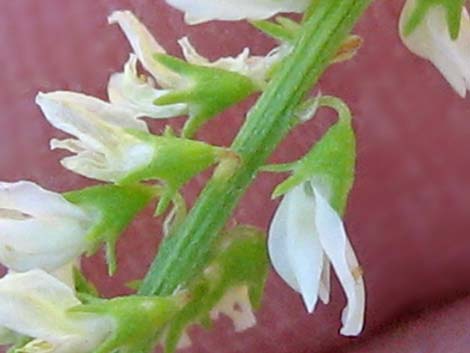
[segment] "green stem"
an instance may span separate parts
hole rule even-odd
[[[169,295],[180,285],[184,284],[200,271],[207,262],[211,250],[219,232],[224,227],[232,212],[262,166],[288,132],[292,117],[301,101],[328,66],[341,44],[372,0],[316,0],[311,14],[304,23],[292,54],[287,58],[247,117],[244,125],[232,145],[233,150],[241,156],[242,164],[229,179],[214,177],[208,183],[191,211],[185,220],[170,237],[164,240],[159,252],[142,284],[139,293],[145,295]]]

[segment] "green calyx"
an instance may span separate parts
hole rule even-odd
[[[165,352],[170,353],[174,352],[182,335],[189,325],[198,323],[208,328],[211,324],[210,313],[228,291],[241,286],[247,286],[251,305],[255,308],[259,307],[268,271],[268,259],[265,244],[265,237],[263,232],[253,227],[243,226],[238,226],[225,234],[214,251],[212,260],[201,276],[188,285],[187,289],[190,299],[181,311],[177,313],[168,326],[164,341]]]
[[[227,108],[241,101],[259,89],[251,79],[235,72],[230,71],[217,68],[200,66],[188,63],[180,59],[164,54],[154,54],[155,60],[169,69],[177,73],[182,77],[183,85],[155,100],[154,104],[159,105],[169,105],[181,103],[187,104],[189,109],[189,118],[183,129],[183,137],[192,137],[203,124],[225,110]]]
[[[133,219],[156,195],[155,188],[144,185],[127,185],[123,186],[111,185],[100,185],[75,191],[68,192],[63,195],[68,201],[79,206],[91,214],[95,216],[95,222],[87,234],[88,250],[88,255],[92,255],[102,243],[106,243],[106,257],[108,265],[108,270],[111,275],[116,271],[116,258],[115,249],[118,238]]]
[[[143,351],[150,351],[160,337],[163,328],[183,306],[186,298],[182,295],[170,297],[157,297],[135,296],[120,297],[107,300],[97,300],[89,304],[80,305],[69,310],[70,314],[90,313],[108,317],[114,322],[114,330],[110,335],[93,353],[131,353]]]
[[[163,182],[164,188],[157,208],[156,215],[160,215],[165,211],[179,189],[192,178],[216,163],[221,161],[234,160],[238,161],[238,157],[229,150],[198,141],[176,137],[171,132],[167,131],[163,136],[158,136],[136,131],[132,131],[133,134],[152,146],[153,151],[153,155],[150,163],[126,176],[125,178],[119,181],[120,185],[132,184],[144,180],[158,180]]]
[[[453,40],[457,39],[459,35],[461,22],[462,10],[467,0],[416,0],[415,6],[408,18],[405,24],[403,34],[407,36],[413,33],[413,32],[425,18],[428,12],[432,7],[439,6],[445,8],[449,32]]]
[[[293,174],[287,179],[276,187],[273,193],[273,197],[278,197],[286,193],[296,186],[308,181],[312,181],[325,189],[328,193],[330,204],[339,214],[343,214],[347,203],[347,198],[353,183],[356,157],[355,136],[351,123],[351,114],[348,107],[338,98],[325,96],[320,98],[320,106],[326,106],[335,109],[339,115],[339,119],[303,158],[296,162],[277,167],[276,165],[272,167],[268,166],[265,170],[272,171],[283,171],[290,170]]]

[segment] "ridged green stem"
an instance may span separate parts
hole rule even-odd
[[[214,176],[208,183],[191,211],[185,220],[170,237],[165,239],[139,291],[142,295],[169,295],[180,285],[188,281],[201,270],[206,263],[217,236],[228,220],[241,197],[254,179],[259,169],[273,152],[288,132],[296,108],[311,88],[315,85],[348,34],[372,0],[315,0],[310,16],[304,23],[299,37],[292,53],[277,72],[263,94],[248,114],[245,123],[232,145],[233,150],[241,156],[242,164],[229,179]]]

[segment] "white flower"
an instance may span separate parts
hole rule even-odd
[[[192,64],[220,69],[234,72],[249,78],[259,87],[263,88],[267,83],[269,71],[273,65],[280,61],[290,53],[292,48],[289,44],[284,44],[271,50],[266,56],[251,56],[249,48],[245,48],[237,57],[224,57],[212,62],[199,54],[189,41],[187,37],[183,37],[178,42],[182,50],[186,61]]]
[[[73,290],[52,276],[41,270],[34,270],[24,273],[8,274],[0,280],[0,326],[5,333],[10,331],[33,338],[33,340],[21,348],[21,352],[33,353],[78,353],[92,352],[113,331],[113,324],[110,318],[89,314],[69,314],[67,310],[82,303],[74,295]]]
[[[80,254],[86,250],[86,235],[93,222],[93,217],[80,208],[65,200],[62,195],[45,190],[32,182],[22,181],[14,183],[0,183],[0,262],[11,270],[19,272],[37,268],[52,272],[57,270],[57,275],[65,280],[71,272],[71,264]]]
[[[39,93],[36,100],[48,121],[55,127],[76,137],[78,139],[51,140],[51,149],[60,148],[77,154],[75,156],[67,157],[61,160],[62,165],[66,168],[82,175],[99,180],[116,182],[133,172],[148,165],[152,159],[154,148],[127,130],[148,131],[145,123],[136,119],[134,113],[127,109],[109,104],[96,98],[73,92],[60,92]]]
[[[196,24],[213,20],[239,20],[246,19],[255,20],[266,19],[280,12],[303,12],[311,2],[311,0],[240,0],[236,1],[230,0],[167,0],[167,3],[185,13],[185,21],[189,24]]]
[[[109,23],[118,23],[128,40],[134,52],[130,57],[124,68],[124,72],[112,74],[108,84],[108,95],[111,103],[124,107],[133,111],[136,116],[146,116],[154,118],[169,118],[188,114],[190,108],[187,103],[159,106],[153,104],[154,100],[172,91],[183,90],[194,84],[191,78],[185,76],[170,70],[153,58],[155,53],[166,54],[165,49],[155,40],[150,32],[131,11],[115,11],[108,19]],[[265,56],[251,56],[247,47],[236,57],[225,57],[212,62],[199,54],[186,37],[178,41],[187,62],[195,65],[220,69],[237,73],[251,79],[257,87],[262,88],[266,85],[270,68],[288,54],[292,48],[288,45],[282,45],[274,49]],[[140,76],[136,68],[137,59],[141,62],[143,67],[151,74],[151,79]],[[155,82],[160,88],[156,88]]]
[[[416,5],[416,0],[407,0],[403,9],[400,19],[400,35],[402,40],[409,50],[419,56],[432,62],[446,79],[458,94],[462,97],[466,97],[466,91],[470,89],[470,21],[468,13],[466,9],[462,8],[461,26],[459,35],[456,40],[452,40],[448,27],[446,9],[442,6],[437,5],[430,7],[425,17],[414,31],[408,35],[404,34],[405,25],[410,17]]]
[[[210,317],[214,320],[218,319],[221,313],[232,319],[236,332],[240,332],[252,327],[256,324],[256,318],[253,312],[249,296],[248,287],[245,285],[229,289],[224,295],[217,305],[210,311]]]
[[[358,262],[347,236],[340,217],[313,183],[306,183],[296,187],[287,193],[276,212],[269,231],[268,249],[274,268],[287,284],[302,295],[306,308],[310,313],[314,310],[318,297],[326,304],[329,300],[330,287],[329,280],[330,264],[332,265],[346,294],[348,304],[343,312],[341,335],[358,335],[363,327],[365,303],[365,292],[364,285]]]

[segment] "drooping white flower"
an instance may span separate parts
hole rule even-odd
[[[0,262],[13,271],[22,272],[37,268],[50,272],[56,272],[57,276],[65,280],[69,278],[71,273],[71,263],[82,253],[86,250],[86,235],[94,221],[93,216],[77,206],[67,201],[62,195],[48,191],[31,182],[21,181],[14,183],[0,183]]]
[[[0,326],[4,331],[9,330],[15,333],[34,338],[21,349],[22,352],[46,353],[84,353],[91,352],[113,331],[113,322],[107,317],[90,314],[69,314],[67,310],[82,303],[75,296],[73,290],[52,276],[41,270],[34,270],[23,273],[8,274],[0,280]]]
[[[330,265],[332,266],[345,292],[347,299],[347,305],[343,311],[342,320],[343,326],[340,332],[344,335],[358,335],[363,327],[365,303],[365,289],[359,265],[344,228],[341,218],[313,182],[308,182],[294,188],[286,194],[274,216],[269,233],[268,249],[274,268],[287,284],[302,295],[308,312],[313,312],[319,297],[324,303],[328,303],[330,290],[329,277]]]
[[[236,1],[230,0],[167,0],[167,3],[185,13],[185,21],[189,24],[196,24],[213,20],[239,20],[246,19],[255,20],[266,19],[278,13],[285,12],[303,12],[311,2],[310,0],[240,0]]]
[[[66,168],[84,176],[105,181],[118,181],[133,171],[147,165],[151,160],[154,148],[127,130],[148,131],[146,124],[136,118],[135,114],[130,110],[107,103],[96,98],[73,92],[58,91],[50,93],[39,93],[36,98],[36,102],[41,108],[47,120],[55,127],[76,137],[78,139],[51,140],[51,149],[60,148],[77,154],[61,160],[62,165]]]
[[[445,8],[439,5],[431,6],[427,12],[424,18],[413,32],[407,35],[404,32],[405,26],[413,12],[417,3],[416,0],[407,0],[401,14],[399,27],[401,39],[410,51],[419,56],[432,62],[455,90],[461,97],[465,97],[467,92],[470,88],[470,19],[466,9],[462,7],[462,15],[461,19],[460,32],[457,39],[453,40],[450,33],[447,20],[447,13]]]

